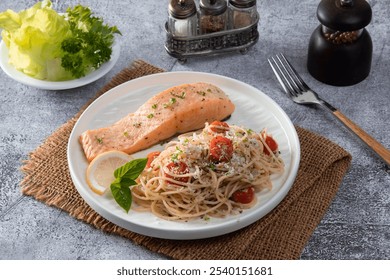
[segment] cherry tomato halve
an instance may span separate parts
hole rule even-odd
[[[266,136],[265,141],[266,145],[270,148],[273,153],[275,153],[278,149],[278,145],[276,141],[270,136]],[[266,155],[268,155],[270,154],[268,149],[264,146],[263,151]]]
[[[172,162],[170,163],[166,166],[170,173],[173,173],[179,175],[183,175],[189,173],[189,169],[186,163],[180,161],[178,162]],[[190,177],[178,177],[172,176],[166,173],[165,172],[165,177],[181,182],[186,183],[190,180]],[[173,184],[174,184],[174,182],[169,180],[167,181]]]
[[[232,158],[233,152],[233,144],[231,140],[225,137],[221,136],[216,136],[211,140],[210,145],[210,160],[211,160],[215,162],[228,162]]]
[[[230,127],[229,126],[226,122],[218,121],[214,121],[209,125],[211,125],[210,129],[214,132],[219,133],[223,133],[229,130]]]
[[[247,204],[253,201],[254,197],[254,188],[252,187],[248,187],[248,188],[234,192],[232,196],[232,200],[238,203]]]
[[[151,164],[155,158],[159,156],[161,152],[157,151],[153,151],[155,152],[150,152],[147,156],[147,161],[146,168],[148,168],[152,165]]]

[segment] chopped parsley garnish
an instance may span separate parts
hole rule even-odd
[[[184,153],[183,152],[180,148],[176,146],[176,151],[172,154],[171,159],[173,161],[177,161],[180,154]]]
[[[100,144],[103,144],[103,139],[99,137],[95,137],[96,141]]]
[[[186,92],[182,92],[181,95],[173,93],[172,91],[171,94],[172,95],[175,97],[182,99],[184,99],[186,95]]]
[[[154,114],[150,113],[152,114],[147,115],[147,119],[148,118],[150,119],[154,117]]]
[[[210,162],[209,167],[211,170],[215,170],[216,166],[214,163],[211,163]]]
[[[173,155],[172,153],[171,160],[173,161],[177,161],[178,160],[178,156],[179,154],[178,153],[174,153]]]
[[[169,107],[177,102],[176,98],[170,98],[169,103],[164,103],[163,106],[165,108]]]

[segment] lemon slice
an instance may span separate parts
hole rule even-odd
[[[111,183],[115,180],[114,171],[119,167],[132,160],[131,156],[123,152],[119,151],[109,151],[98,155],[96,158],[91,161],[87,169],[86,174],[86,179],[89,186],[94,192],[100,195],[104,194],[106,190],[110,187]]]

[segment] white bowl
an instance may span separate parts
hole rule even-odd
[[[111,59],[105,63],[98,69],[81,78],[72,80],[64,81],[48,81],[36,79],[29,76],[17,70],[11,65],[8,62],[8,49],[2,40],[0,43],[0,66],[5,73],[14,80],[26,85],[37,88],[47,90],[62,90],[74,88],[86,85],[95,81],[102,77],[110,71],[118,60],[120,52],[120,47],[118,43],[114,43],[112,51]]]

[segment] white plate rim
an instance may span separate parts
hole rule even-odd
[[[229,233],[250,225],[263,217],[271,211],[282,201],[289,191],[296,177],[300,160],[300,148],[299,139],[294,126],[288,116],[276,102],[259,90],[245,83],[234,79],[219,75],[200,72],[182,71],[155,74],[135,79],[122,84],[108,91],[93,102],[82,114],[76,123],[71,133],[68,143],[67,155],[69,168],[72,180],[77,190],[81,196],[95,211],[108,220],[128,230],[151,237],[180,240],[197,239],[213,237]],[[276,122],[280,122],[283,131],[287,136],[288,153],[290,164],[286,167],[287,176],[282,185],[270,199],[256,211],[247,214],[231,217],[224,222],[196,224],[189,228],[184,226],[182,222],[171,222],[155,218],[157,224],[144,224],[140,221],[131,220],[139,213],[132,213],[126,214],[122,209],[122,214],[110,206],[103,205],[102,201],[107,198],[96,195],[89,188],[82,177],[78,171],[80,167],[75,159],[80,153],[84,156],[78,141],[79,135],[89,126],[85,123],[93,118],[95,108],[106,106],[115,99],[132,96],[135,90],[143,91],[150,86],[164,87],[197,81],[212,82],[223,89],[229,95],[228,87],[233,85],[256,94],[272,112],[272,117],[276,118]]]
[[[83,86],[91,83],[99,79],[108,73],[114,66],[119,58],[120,52],[120,46],[119,42],[114,41],[112,48],[112,54],[110,60],[105,63],[98,69],[81,78],[72,80],[64,81],[48,81],[36,79],[27,75],[20,71],[16,70],[13,66],[8,63],[8,49],[3,40],[0,43],[0,66],[6,75],[14,80],[23,84],[29,86],[40,89],[47,90],[63,90],[75,88]]]

